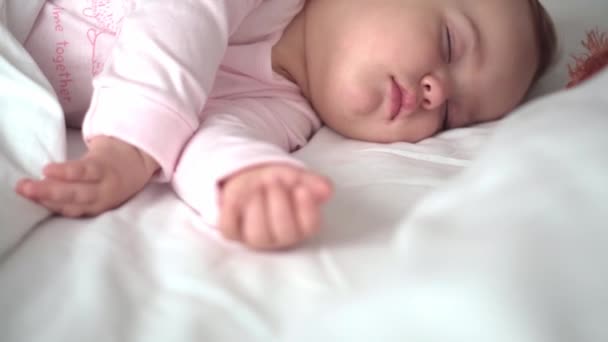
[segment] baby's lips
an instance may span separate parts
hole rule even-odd
[[[418,97],[415,93],[410,91],[404,90],[403,94],[403,98],[402,105],[403,109],[409,112],[412,111],[416,110],[418,107]]]

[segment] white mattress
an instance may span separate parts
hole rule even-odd
[[[21,174],[36,175],[38,165],[64,157],[63,134],[52,107],[28,108],[46,93],[49,85],[35,78],[35,66],[16,62],[20,52],[4,43],[1,90],[21,84],[11,99],[24,95],[22,103],[2,97],[1,128],[0,154],[3,163],[0,226],[0,341],[212,341],[425,341],[608,341],[608,285],[606,244],[608,240],[608,134],[608,72],[575,91],[559,93],[522,108],[506,120],[449,132],[417,144],[379,145],[346,140],[323,128],[297,155],[333,180],[337,192],[324,211],[325,221],[320,237],[295,250],[277,253],[256,253],[226,242],[198,220],[196,214],[176,198],[167,185],[152,185],[121,208],[93,219],[74,220],[48,216],[47,212],[13,196],[10,188]],[[565,71],[551,73],[536,91],[541,95],[562,85]],[[83,147],[78,132],[67,133],[68,156],[77,156]],[[608,6],[605,1],[588,1],[590,12],[605,20]],[[6,113],[26,110],[38,116],[9,117]],[[29,77],[20,78],[14,70],[20,70]]]

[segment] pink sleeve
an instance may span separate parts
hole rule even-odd
[[[247,15],[264,0],[148,0],[138,2],[137,8],[125,18],[120,34],[102,73],[95,78],[93,98],[83,126],[86,141],[97,135],[112,136],[132,144],[154,157],[161,166],[160,180],[167,180],[172,177],[177,159],[185,144],[198,127],[200,114],[205,104],[218,68],[226,49],[229,37]]]
[[[295,101],[280,99],[278,94],[277,98],[257,99],[245,99],[211,103],[208,109],[207,118],[200,129],[186,146],[178,163],[173,183],[174,189],[183,200],[201,214],[205,222],[212,225],[216,223],[219,205],[219,185],[222,180],[239,171],[253,166],[271,163],[285,163],[300,167],[305,167],[303,163],[289,154],[305,145],[315,131],[319,129],[320,122],[305,101]]]

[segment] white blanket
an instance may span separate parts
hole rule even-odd
[[[367,288],[344,296],[323,307],[303,326],[296,324],[291,341],[442,341],[595,342],[608,340],[608,134],[608,69],[601,76],[573,91],[557,94],[522,108],[500,126],[481,154],[465,172],[420,202],[397,230],[394,241],[385,248],[384,259],[371,258],[380,272]]]
[[[12,37],[2,30],[0,69],[0,278],[0,341],[93,341],[329,341],[342,340],[355,341],[608,341],[605,319],[608,315],[606,262],[608,182],[608,142],[604,131],[608,126],[608,72],[577,90],[549,96],[522,108],[504,121],[451,131],[418,144],[377,145],[346,140],[324,129],[297,155],[334,181],[337,193],[326,209],[322,235],[297,250],[260,255],[223,241],[164,185],[152,185],[123,207],[94,219],[74,220],[47,217],[49,213],[13,195],[14,181],[26,175],[37,176],[45,163],[65,158],[66,144],[59,107],[40,72]],[[590,26],[570,18],[606,18],[608,3],[603,0],[580,0],[578,13],[569,7],[561,13],[575,24],[567,55]],[[565,58],[542,83],[536,94],[553,90],[565,83]],[[77,156],[83,147],[77,131],[67,134],[68,155]]]
[[[0,257],[8,251],[39,221],[48,216],[48,212],[18,197],[12,190],[18,179],[25,176],[39,176],[45,163],[65,159],[65,133],[62,110],[52,91],[51,87],[33,60],[0,22],[0,193]]]

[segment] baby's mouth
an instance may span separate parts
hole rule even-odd
[[[391,77],[391,94],[390,92],[391,106],[389,120],[393,121],[402,115],[408,115],[414,112],[416,108],[417,104],[416,98],[415,94],[409,92],[402,87],[394,77]]]

